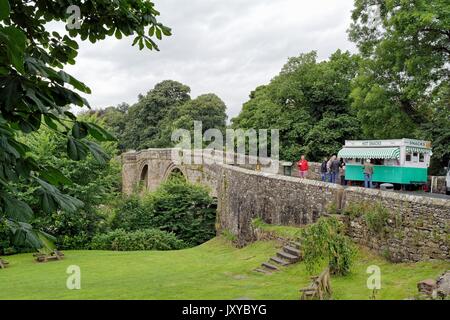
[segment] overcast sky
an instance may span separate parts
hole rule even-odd
[[[154,0],[157,9],[161,12],[160,21],[172,28],[173,34],[159,42],[160,52],[145,50],[140,52],[137,47],[131,47],[132,39],[109,39],[94,45],[88,42],[81,44],[76,65],[68,68],[68,72],[85,82],[92,90],[92,94],[87,97],[94,108],[102,108],[124,102],[131,104],[136,102],[139,93],[145,94],[158,82],[168,79],[177,80],[189,86],[192,91],[191,98],[206,93],[215,93],[227,104],[229,118],[238,114],[251,91],[259,85],[268,83],[280,70],[289,57],[313,50],[318,52],[319,59],[325,59],[338,48],[345,50],[355,51],[354,45],[348,41],[346,31],[350,23],[350,13],[354,0]]]

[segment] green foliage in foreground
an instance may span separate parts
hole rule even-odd
[[[65,251],[66,257],[62,261],[39,264],[34,263],[31,254],[23,254],[7,257],[10,264],[9,268],[0,270],[0,299],[235,299],[239,298],[262,299],[299,299],[299,289],[308,285],[310,281],[310,275],[307,271],[304,263],[295,264],[271,275],[264,275],[251,271],[276,252],[277,248],[275,242],[257,242],[240,249],[234,247],[222,238],[217,238],[197,247],[180,251],[121,252],[99,251]],[[435,278],[450,266],[448,262],[441,261],[393,264],[361,248],[348,276],[332,276],[333,299],[369,299],[372,292],[366,285],[368,275],[365,270],[371,265],[378,265],[381,270],[381,290],[377,295],[377,299],[403,299],[417,295],[417,281],[429,278]],[[66,268],[71,265],[78,265],[82,269],[81,290],[67,290],[66,285],[67,277]]]
[[[46,127],[42,127],[40,130],[27,135],[19,135],[19,141],[26,143],[37,162],[46,167],[52,167],[61,172],[71,182],[58,186],[64,194],[78,199],[85,203],[83,207],[75,211],[61,210],[47,212],[41,205],[41,199],[35,187],[29,185],[27,181],[21,180],[14,184],[17,197],[27,203],[35,214],[29,222],[35,229],[43,231],[53,236],[54,243],[60,249],[87,249],[93,235],[106,229],[106,217],[98,210],[99,206],[109,203],[118,195],[120,188],[120,165],[114,160],[102,163],[98,162],[92,155],[88,155],[85,159],[77,161],[72,160],[65,152],[66,144],[65,137]],[[0,226],[0,253],[13,253],[25,250],[29,251],[34,249],[28,245],[15,245],[12,232],[2,232]],[[113,157],[117,151],[116,142],[104,142],[100,145],[109,157]],[[79,121],[87,121],[101,125],[102,123],[95,117],[79,116]]]
[[[83,16],[80,26],[66,30],[66,34],[50,30],[56,23],[63,22],[68,18],[67,9],[74,1],[60,0],[56,2],[52,0],[29,1],[7,0],[0,0],[0,180],[0,220],[7,223],[15,244],[31,246],[37,248],[42,247],[41,234],[34,229],[30,223],[35,213],[27,202],[17,198],[17,192],[11,183],[23,181],[36,190],[36,195],[40,198],[39,207],[48,214],[60,210],[75,212],[84,203],[59,191],[58,185],[66,185],[71,183],[61,172],[51,165],[44,165],[35,159],[26,142],[19,142],[17,138],[19,134],[30,134],[45,126],[64,137],[65,141],[65,152],[73,161],[84,160],[90,153],[100,163],[104,163],[107,157],[99,145],[86,137],[90,136],[98,141],[107,141],[115,139],[112,135],[94,123],[81,121],[68,110],[68,106],[89,107],[88,101],[80,95],[92,93],[88,87],[63,70],[67,64],[74,64],[79,49],[78,40],[88,40],[92,43],[114,36],[120,40],[123,36],[135,36],[133,45],[139,44],[139,48],[158,49],[155,38],[161,40],[163,35],[167,36],[171,34],[170,29],[157,21],[158,12],[151,1],[137,0],[105,1],[107,0],[76,1]]]
[[[303,257],[307,268],[310,272],[317,272],[324,268],[327,264],[333,274],[344,275],[348,274],[354,261],[354,257],[355,253],[354,246],[350,239],[344,233],[344,224],[336,218],[320,218],[317,222],[303,229],[301,235],[301,240]]]
[[[91,244],[91,248],[95,250],[133,251],[144,250],[173,250],[185,248],[186,246],[183,241],[178,239],[175,234],[155,229],[147,229],[131,232],[127,232],[121,229],[120,229],[104,234],[99,234],[94,237]]]

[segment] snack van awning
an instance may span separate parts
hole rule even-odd
[[[358,159],[400,159],[400,147],[394,147],[392,148],[344,148],[338,152],[338,158],[353,159],[351,158]]]
[[[422,148],[418,147],[414,147],[408,146],[406,148],[406,152],[415,153],[430,153],[431,156],[432,152],[431,149]]]

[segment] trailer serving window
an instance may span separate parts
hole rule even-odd
[[[412,157],[411,153],[407,152],[406,154],[405,161],[406,161],[410,162],[412,158]]]

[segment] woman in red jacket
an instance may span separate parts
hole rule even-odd
[[[306,160],[304,154],[303,156],[302,154],[301,159],[298,163],[298,167],[299,173],[300,178],[306,178],[307,176],[308,171],[309,167],[308,161]]]

